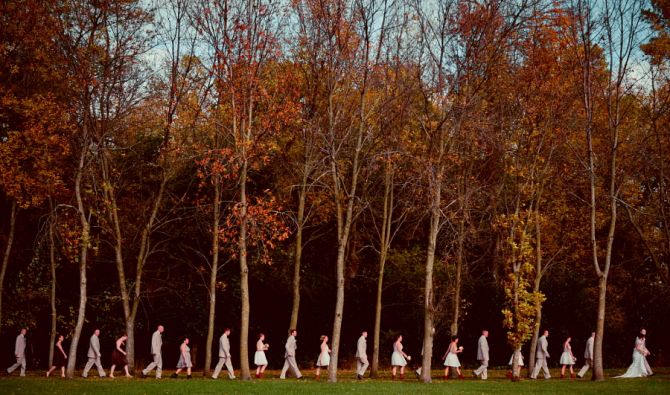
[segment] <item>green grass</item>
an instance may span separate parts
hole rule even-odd
[[[617,379],[609,378],[602,382],[592,382],[588,380],[564,380],[553,378],[549,380],[525,380],[516,384],[505,379],[503,370],[490,371],[488,382],[472,379],[443,381],[437,377],[440,371],[434,370],[435,377],[432,384],[418,383],[413,377],[400,381],[391,381],[388,371],[379,379],[358,381],[353,380],[353,371],[342,371],[338,383],[328,383],[322,377],[321,381],[314,381],[313,371],[304,370],[305,380],[298,381],[293,378],[279,381],[277,371],[266,372],[266,377],[261,380],[244,381],[238,380],[231,381],[226,378],[215,380],[203,378],[200,372],[195,373],[193,380],[186,380],[184,376],[177,379],[169,379],[170,372],[165,371],[165,377],[160,380],[153,379],[95,378],[66,380],[59,377],[46,378],[35,372],[23,378],[15,376],[0,378],[0,394],[190,394],[236,394],[240,393],[259,394],[389,394],[543,394],[633,394],[670,394],[670,373],[665,369],[659,369],[655,377],[638,379]],[[608,376],[620,374],[621,370],[607,371]],[[552,375],[560,376],[560,372],[554,369]]]

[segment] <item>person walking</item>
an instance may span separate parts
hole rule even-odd
[[[576,359],[573,354],[571,348],[570,341],[571,343],[571,337],[568,337],[564,343],[563,353],[562,353],[559,361],[562,366],[561,371],[561,378],[565,378],[565,371],[567,366],[569,366],[570,374],[570,379],[575,377],[573,369],[573,365],[575,364]]]
[[[297,344],[296,340],[297,332],[295,329],[291,329],[285,345],[285,360],[284,365],[280,374],[280,379],[286,379],[286,374],[289,368],[292,370],[297,379],[302,379],[302,375],[298,368],[297,363],[295,357],[295,353],[297,348]]]
[[[265,353],[269,348],[269,344],[264,343],[265,336],[262,332],[258,336],[258,340],[256,344],[256,351],[254,357],[254,364],[257,366],[255,378],[262,378],[264,372],[268,364],[268,362]]]
[[[25,354],[26,344],[26,340],[25,336],[27,332],[27,328],[23,327],[20,331],[16,338],[15,343],[14,355],[16,359],[16,362],[6,370],[9,375],[15,370],[20,367],[20,376],[23,377],[25,376],[26,368],[26,359]]]
[[[172,374],[171,378],[177,378],[180,372],[186,367],[187,373],[187,379],[191,379],[192,377],[191,373],[192,365],[191,355],[190,351],[189,342],[189,338],[185,338],[180,346],[180,356],[177,365],[177,370]]]
[[[460,370],[461,365],[459,360],[457,354],[463,352],[463,347],[458,345],[459,340],[458,336],[451,336],[451,342],[444,356],[443,355],[445,369],[444,374],[444,378],[446,381],[449,377],[449,372],[450,368],[455,368],[459,379],[463,379],[463,376]]]
[[[362,331],[361,335],[357,342],[356,361],[357,367],[356,365],[357,379],[362,380],[369,365],[368,358],[366,352],[367,348],[367,344],[366,339],[368,335],[367,331]]]
[[[232,359],[230,351],[230,347],[229,336],[231,332],[231,328],[225,328],[223,333],[219,340],[219,360],[215,368],[212,378],[217,379],[219,374],[221,371],[223,366],[225,365],[228,372],[229,379],[235,379],[234,370],[232,364]]]
[[[583,378],[586,373],[592,365],[593,363],[594,348],[594,344],[595,332],[592,332],[586,343],[584,354],[584,366],[580,370],[576,377]]]
[[[89,342],[89,347],[87,355],[88,359],[83,371],[82,376],[83,378],[87,378],[89,372],[93,365],[95,365],[101,378],[107,376],[102,366],[101,361],[101,356],[99,338],[100,330],[96,328]]]
[[[402,339],[403,339],[402,335],[398,335],[394,343],[393,347],[393,351],[391,359],[392,371],[392,380],[396,379],[397,368],[400,368],[400,373],[399,377],[401,380],[404,379],[404,371],[407,361],[411,360],[411,356],[406,354],[403,350]]]
[[[316,367],[315,378],[318,380],[320,377],[320,372],[321,368],[325,368],[327,371],[330,361],[330,353],[331,351],[328,345],[328,338],[325,334],[320,337],[321,344],[320,347],[320,353],[316,363]]]
[[[67,359],[67,355],[64,350],[62,344],[64,340],[64,335],[59,335],[57,340],[55,344],[53,358],[52,366],[50,368],[46,373],[46,377],[49,377],[52,372],[57,368],[61,368],[61,377],[65,377],[65,367]]]
[[[124,349],[125,343],[128,337],[125,333],[121,337],[116,340],[115,344],[115,348],[112,353],[112,364],[109,377],[114,379],[114,371],[116,366],[123,367],[126,377],[132,377],[129,372],[128,367],[127,353]]]
[[[545,379],[550,379],[551,377],[547,364],[547,359],[549,358],[548,347],[548,343],[547,339],[549,335],[549,330],[544,330],[543,334],[538,340],[536,355],[536,359],[535,366],[530,378],[532,379],[536,379],[539,372],[542,368]]]
[[[489,348],[487,339],[489,334],[488,330],[483,330],[478,342],[477,355],[477,359],[480,363],[480,367],[473,372],[473,376],[477,377],[481,376],[482,381],[487,379],[487,373],[489,357]]]
[[[149,372],[155,368],[156,370],[156,378],[160,379],[162,375],[162,334],[164,331],[164,325],[158,325],[157,330],[153,333],[152,337],[151,346],[151,353],[153,361],[142,371],[142,377],[146,378]]]

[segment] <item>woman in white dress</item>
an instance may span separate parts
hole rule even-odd
[[[320,338],[321,343],[320,348],[320,353],[317,359],[316,366],[316,372],[315,374],[317,381],[320,377],[320,372],[321,368],[328,368],[330,361],[330,353],[331,351],[327,343],[329,338],[325,335],[322,335]]]
[[[565,371],[567,366],[569,366],[570,374],[571,379],[576,378],[573,369],[573,365],[575,364],[576,360],[572,352],[570,343],[571,341],[571,337],[568,337],[565,341],[563,346],[564,346],[563,352],[560,358],[560,364],[562,365],[561,372],[561,378],[565,378]]]
[[[510,366],[510,370],[506,373],[506,377],[510,380],[513,376],[512,365],[513,365],[514,351],[510,358],[508,365]],[[525,364],[524,363],[524,358],[522,353],[519,353],[519,362],[518,360],[519,370],[521,371]]]
[[[411,356],[407,355],[403,350],[402,339],[402,335],[398,335],[398,336],[393,346],[393,351],[391,359],[392,369],[392,379],[395,380],[396,378],[396,373],[398,366],[400,369],[400,379],[404,379],[404,369],[407,364],[407,360],[411,360]]]
[[[616,378],[632,378],[645,377],[650,375],[650,373],[647,369],[645,363],[645,357],[651,353],[646,349],[644,340],[645,336],[645,333],[640,333],[636,339],[632,357],[633,360],[627,371],[621,376],[616,376]]]
[[[451,342],[444,356],[443,355],[445,369],[444,374],[444,380],[448,379],[449,375],[449,368],[455,368],[457,372],[459,379],[463,379],[460,369],[461,364],[460,363],[457,354],[463,352],[463,346],[459,347],[458,344],[459,339],[456,335],[451,337]]]
[[[261,378],[268,364],[268,362],[265,353],[269,348],[269,344],[265,344],[264,341],[265,337],[263,333],[258,334],[258,340],[256,344],[256,351],[254,357],[254,364],[257,365],[256,373],[255,378]]]
[[[185,367],[187,371],[187,379],[192,379],[191,372],[192,365],[189,343],[189,339],[186,337],[180,346],[180,356],[178,362],[176,372],[171,376],[174,378],[178,377],[179,374]]]

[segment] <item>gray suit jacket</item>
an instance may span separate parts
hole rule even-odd
[[[285,349],[285,357],[286,357],[290,356],[295,357],[295,352],[297,348],[296,340],[294,336],[289,336],[286,342]]]
[[[489,348],[488,344],[487,339],[483,334],[479,339],[478,343],[477,356],[477,360],[482,361],[486,360],[487,362],[489,359]]]
[[[585,350],[584,354],[584,358],[587,359],[593,359],[593,355],[594,351],[593,352],[594,346],[594,337],[590,337],[587,341]]]
[[[367,361],[367,356],[366,352],[367,346],[366,339],[364,336],[360,336],[357,343],[357,347],[356,358],[357,358],[364,362]]]
[[[26,340],[24,335],[23,334],[19,334],[16,339],[15,344],[15,356],[18,357],[25,357]]]
[[[549,358],[549,354],[547,350],[548,346],[548,342],[545,336],[541,336],[538,341],[536,356],[537,359],[544,359]]]
[[[87,354],[88,358],[98,358],[101,356],[99,338],[95,334],[91,336],[89,346],[88,352]]]
[[[154,355],[159,355],[161,354],[162,342],[162,338],[161,334],[158,330],[153,333],[152,337],[151,346],[151,354]]]
[[[225,333],[220,337],[219,344],[219,357],[225,357],[229,358],[231,357],[230,350],[230,345],[228,337]]]

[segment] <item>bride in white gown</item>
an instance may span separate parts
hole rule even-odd
[[[633,359],[632,363],[624,374],[620,376],[616,376],[616,378],[633,378],[644,377],[648,376],[652,374],[647,368],[645,362],[645,358],[650,354],[645,345],[645,333],[642,331],[635,341],[635,347],[633,351]]]

